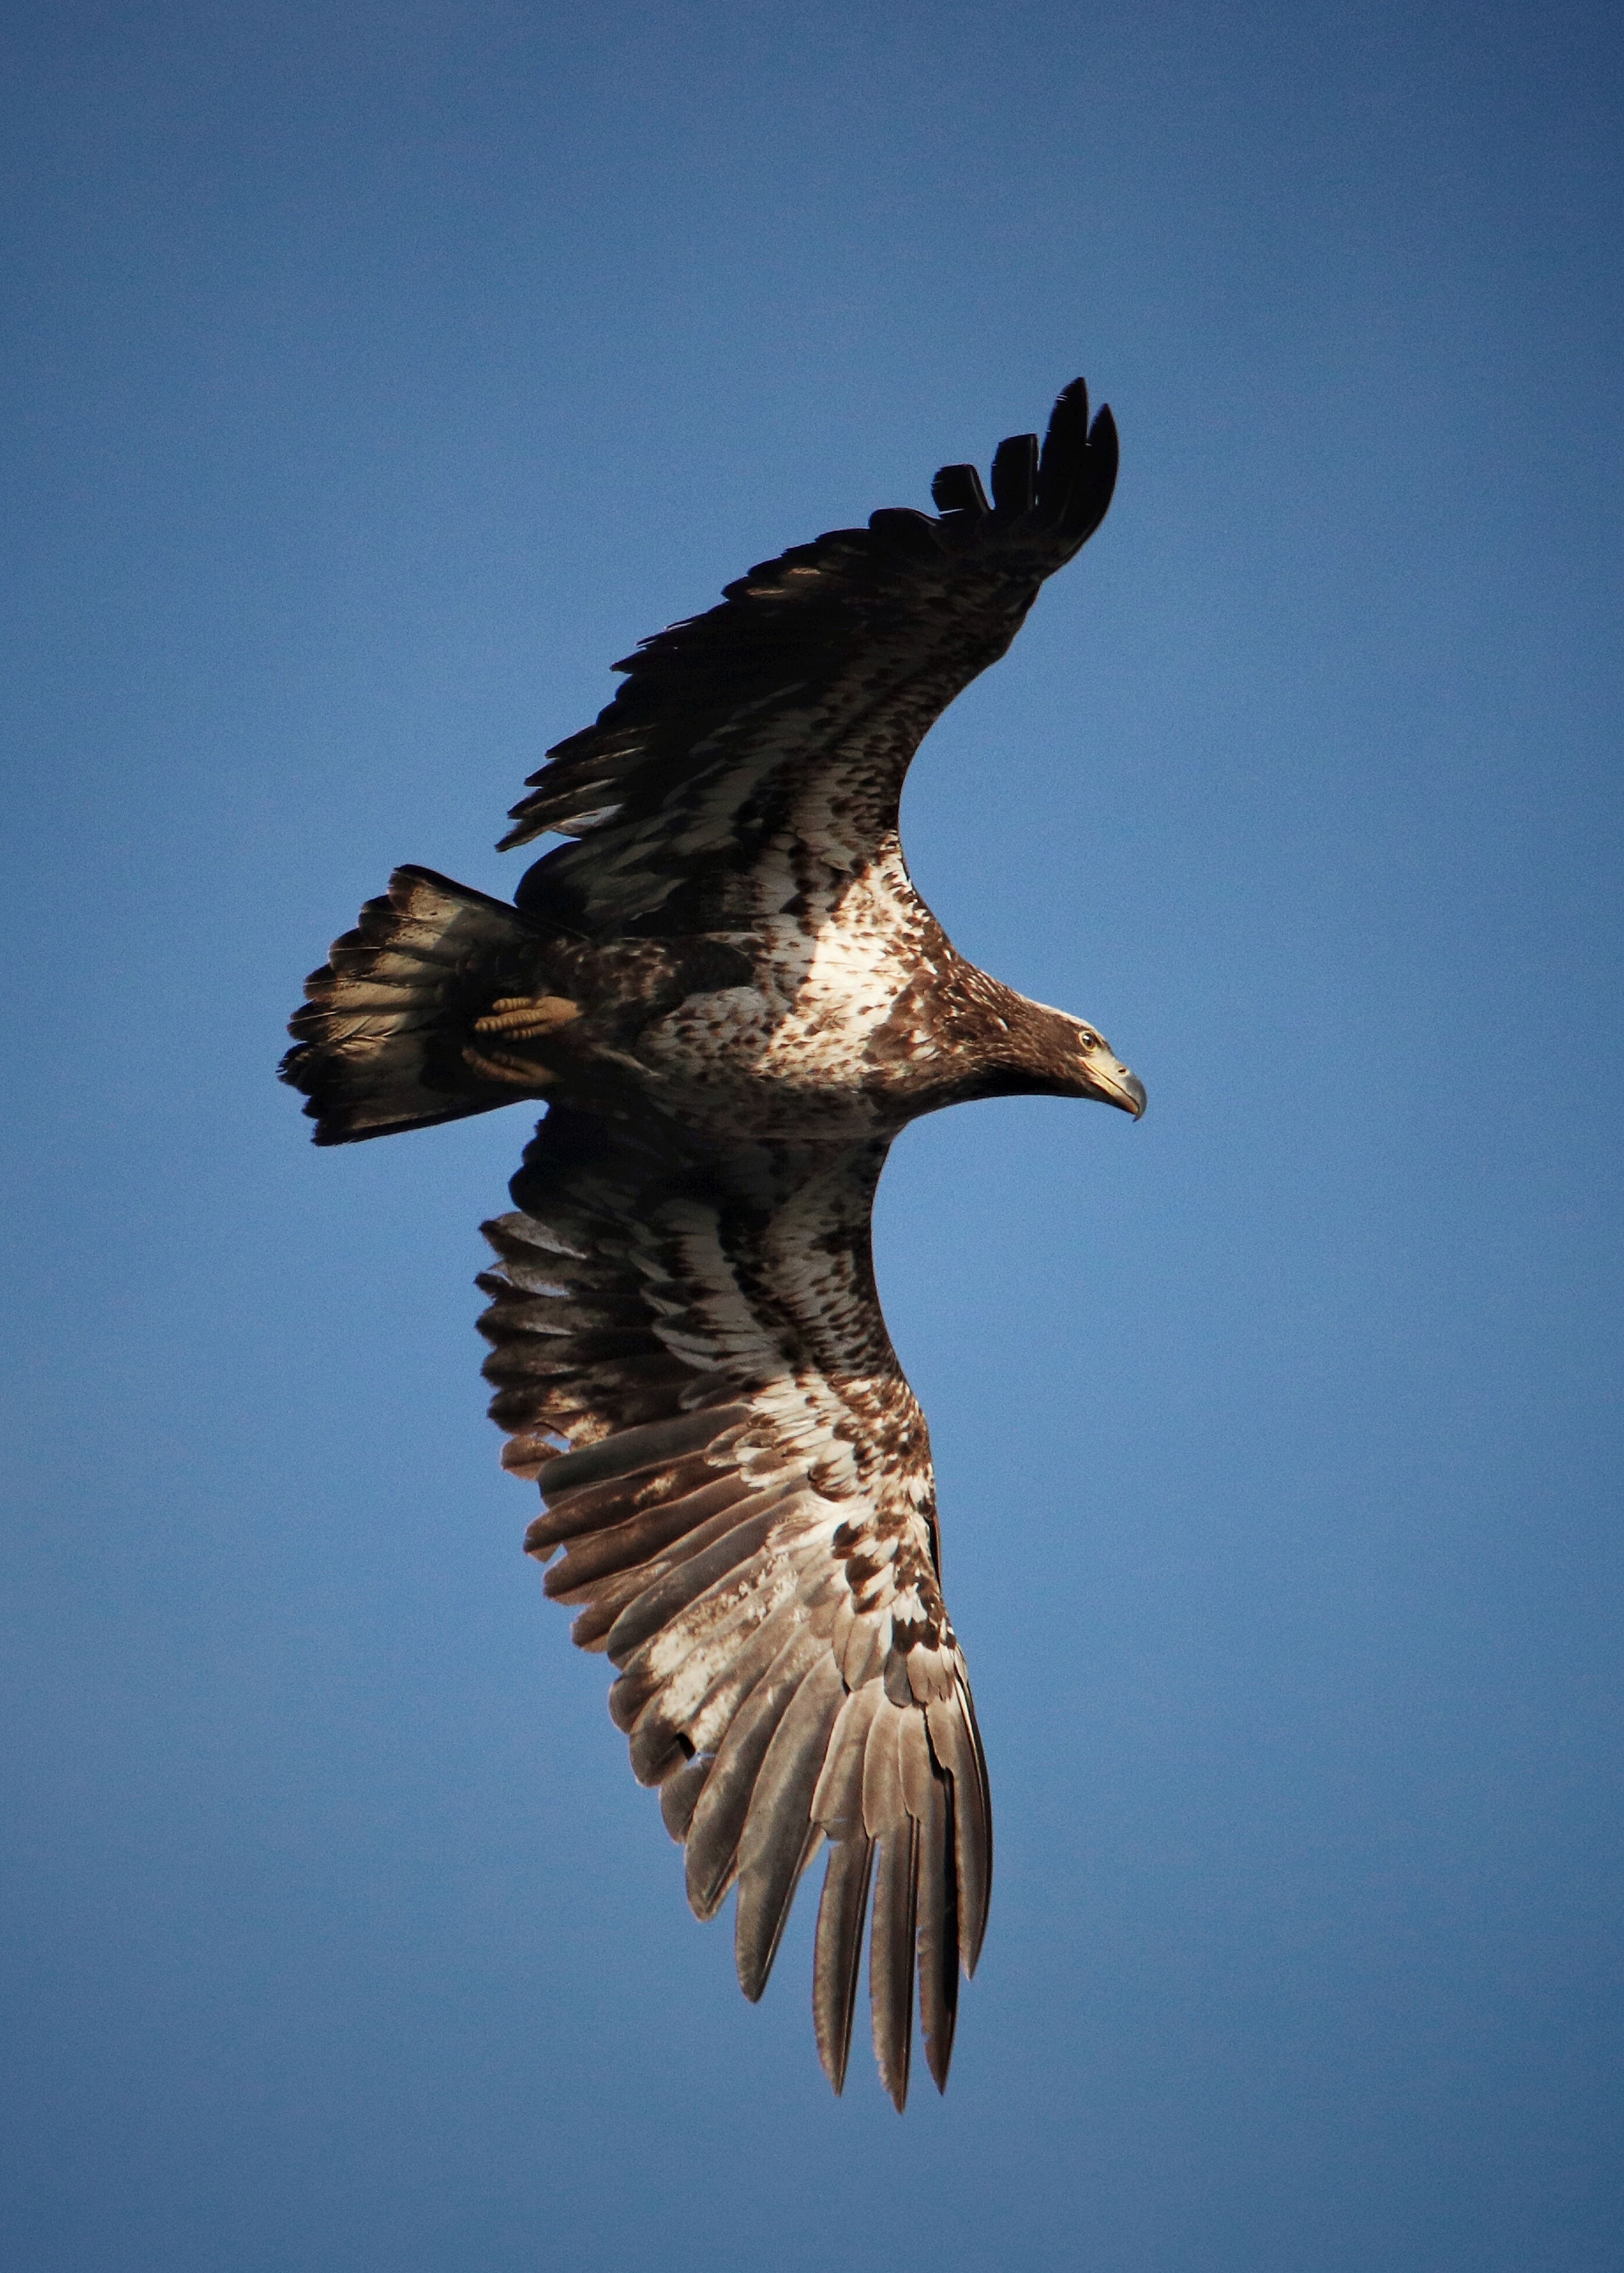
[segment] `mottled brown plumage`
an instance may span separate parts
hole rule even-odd
[[[1044,578],[1072,556],[1105,514],[1116,468],[1109,411],[1090,424],[1081,381],[1062,394],[1045,444],[1014,437],[994,457],[990,506],[973,468],[944,468],[932,488],[940,517],[889,510],[752,570],[713,611],[645,641],[598,724],[551,753],[505,842],[561,834],[507,905],[420,868],[402,868],[308,983],[283,1076],[307,1094],[319,1144],[345,1143],[540,1097],[549,1104],[491,1241],[486,1366],[511,1471],[539,1482],[545,1508],[526,1536],[551,1596],[575,1607],[575,1639],[617,1668],[610,1708],[686,1857],[689,1902],[708,1918],[735,1887],[737,1966],[747,1996],[762,1993],[802,1870],[830,1842],[815,1954],[814,2014],[821,2059],[837,2091],[846,2074],[868,1905],[872,2029],[883,2081],[899,2108],[906,2097],[915,1981],[930,2074],[945,2085],[961,1972],[974,1969],[986,1924],[992,1842],[986,1770],[964,1661],[944,1602],[929,1432],[887,1338],[870,1264],[871,1201],[891,1140],[910,1120],[957,1101],[1025,1091],[1099,1099],[1138,1114],[1145,1093],[1092,1027],[1018,995],[960,958],[911,885],[896,830],[902,778],[921,737],[951,699],[1007,647]]]

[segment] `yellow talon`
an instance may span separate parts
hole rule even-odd
[[[555,1078],[552,1069],[533,1061],[527,1061],[502,1053],[486,1056],[470,1045],[462,1047],[462,1055],[470,1069],[485,1079],[541,1094]]]
[[[525,1039],[548,1032],[578,1017],[580,1006],[567,998],[545,996],[538,998],[508,997],[497,999],[490,1013],[473,1023],[477,1033],[504,1034],[513,1039]]]

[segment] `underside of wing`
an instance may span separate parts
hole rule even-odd
[[[1035,435],[1010,438],[994,456],[990,504],[973,466],[943,468],[932,489],[940,517],[898,508],[875,514],[866,529],[836,530],[752,570],[709,613],[670,626],[617,666],[627,682],[594,725],[556,746],[514,813],[508,846],[553,830],[580,840],[548,854],[523,879],[517,902],[598,936],[630,930],[710,929],[768,911],[752,881],[766,846],[786,839],[836,875],[860,868],[894,827],[906,769],[926,730],[966,685],[1006,650],[1044,579],[1071,557],[1102,520],[1114,486],[1118,447],[1109,409],[1089,424],[1086,390],[1079,379],[1060,395],[1041,454]]]
[[[915,1980],[929,2072],[945,2084],[961,1972],[973,1969],[984,1931],[992,1864],[987,1776],[965,1666],[941,1594],[933,1482],[925,1424],[892,1354],[873,1286],[868,1219],[885,1145],[754,1145],[701,1152],[668,1122],[614,1123],[560,1105],[547,1115],[513,1186],[516,1211],[486,1227],[500,1263],[485,1279],[494,1415],[511,1434],[506,1464],[538,1480],[545,1506],[527,1536],[552,1596],[578,1608],[574,1637],[618,1669],[610,1702],[640,1781],[659,1787],[665,1827],[686,1847],[688,1900],[705,1918],[737,1887],[736,1957],[746,1995],[762,1994],[802,1871],[825,1842],[830,1849],[816,1940],[814,2013],[821,2057],[836,2090],[844,2084],[868,1910],[871,2019],[882,2078],[899,2108],[906,2097]]]

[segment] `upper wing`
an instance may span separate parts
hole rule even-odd
[[[991,506],[973,466],[943,468],[932,486],[941,519],[899,508],[875,513],[867,529],[834,531],[756,568],[728,588],[722,605],[655,635],[617,666],[628,681],[593,726],[557,746],[518,806],[506,847],[553,830],[582,840],[554,851],[528,873],[516,898],[597,936],[633,927],[706,929],[771,911],[797,884],[754,874],[772,842],[798,847],[839,874],[865,866],[895,823],[905,771],[926,730],[959,691],[1007,649],[1044,579],[1071,557],[1104,517],[1115,483],[1118,444],[1108,408],[1089,426],[1086,389],[1079,379],[1059,396],[1040,458],[1035,435],[1009,438],[993,459]]]
[[[752,1145],[701,1153],[670,1123],[622,1124],[554,1105],[512,1188],[519,1211],[485,1227],[500,1265],[480,1282],[495,1299],[483,1321],[510,1468],[538,1478],[546,1506],[526,1542],[549,1567],[546,1592],[583,1608],[574,1638],[620,1669],[610,1701],[640,1781],[660,1784],[666,1827],[686,1847],[688,1899],[708,1918],[737,1880],[736,1962],[747,1997],[762,1994],[801,1873],[825,1838],[832,1843],[816,1934],[814,2012],[821,2057],[837,2091],[845,2079],[869,1883],[878,1855],[868,1975],[881,2077],[900,2108],[907,2088],[916,1946],[926,2058],[940,2087],[951,2058],[959,1962],[973,1970],[984,1930],[992,1863],[987,1776],[964,1662],[940,1591],[933,1480],[925,1422],[891,1350],[872,1278],[868,1219],[886,1146]]]

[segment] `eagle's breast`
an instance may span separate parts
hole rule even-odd
[[[754,965],[747,983],[692,994],[641,1035],[636,1054],[654,1075],[665,1106],[692,1125],[726,1127],[731,1133],[851,1139],[897,1124],[901,1117],[875,1079],[874,1041],[953,951],[912,886],[895,839],[853,874],[801,874],[783,906],[756,918],[748,933],[729,938]]]

